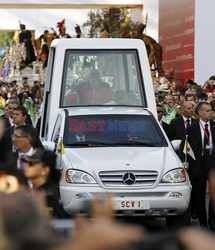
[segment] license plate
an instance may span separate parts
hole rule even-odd
[[[114,208],[120,210],[124,210],[131,209],[135,210],[142,209],[148,209],[150,208],[149,203],[148,201],[136,200],[115,200],[114,203]]]

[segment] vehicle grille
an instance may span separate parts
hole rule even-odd
[[[99,176],[102,183],[106,186],[133,186],[131,187],[140,186],[153,186],[157,179],[158,173],[157,171],[101,171],[103,172],[99,172]],[[127,174],[131,174],[135,179],[134,183],[128,185],[125,181],[125,175]]]

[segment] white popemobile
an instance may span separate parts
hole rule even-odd
[[[181,162],[161,127],[156,119],[156,107],[148,60],[144,43],[137,39],[59,39],[52,42],[49,58],[48,69],[45,86],[43,117],[41,125],[41,138],[45,146],[54,150],[58,156],[58,166],[62,172],[62,176],[60,184],[60,193],[64,208],[69,214],[83,211],[83,201],[90,200],[96,197],[102,199],[105,191],[114,193],[113,204],[117,216],[159,216],[166,217],[170,224],[178,220],[186,220],[189,213],[189,205],[191,188],[188,176]]]

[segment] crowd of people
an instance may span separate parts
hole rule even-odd
[[[64,210],[60,200],[59,189],[60,172],[56,166],[56,155],[51,151],[44,149],[39,137],[40,125],[40,116],[43,103],[44,84],[37,81],[30,85],[27,78],[23,77],[23,82],[18,85],[16,81],[0,83],[0,215],[0,250],[49,249],[87,249],[91,250],[102,249],[175,249],[195,250],[202,249],[215,249],[215,239],[209,230],[215,231],[215,217],[213,209],[215,202],[215,175],[214,171],[215,151],[215,76],[211,76],[203,85],[199,85],[192,80],[188,80],[182,85],[178,85],[174,80],[173,70],[165,71],[161,77],[152,73],[158,117],[160,123],[170,141],[178,140],[182,141],[177,152],[187,170],[192,186],[192,191],[190,208],[192,219],[198,219],[200,225],[204,230],[188,228],[170,232],[151,234],[138,226],[124,224],[114,219],[111,200],[108,196],[106,202],[92,201],[93,212],[92,218],[72,218]],[[52,225],[53,219],[65,219],[69,221],[68,231],[64,227],[60,230]],[[87,100],[84,96],[87,90],[90,94],[89,83],[84,85],[85,89],[76,89],[80,99]],[[206,210],[206,200],[207,180],[210,188],[210,202],[208,212]],[[98,98],[103,99],[92,103],[107,102],[99,91]],[[102,32],[104,32],[103,37],[108,37],[108,27],[104,26]],[[81,37],[80,30],[77,26],[77,35]],[[98,79],[97,72],[90,76]],[[109,88],[106,83],[102,83],[108,92]],[[65,29],[61,36],[67,36]],[[59,27],[64,27],[64,23],[59,23]],[[71,225],[75,221],[74,229]],[[46,37],[45,32],[41,39]]]
[[[180,148],[177,152],[179,156],[184,163],[190,178],[192,186],[191,201],[191,218],[198,219],[201,226],[215,230],[215,225],[213,209],[210,201],[208,214],[206,210],[206,190],[209,173],[215,168],[215,122],[215,97],[214,93],[215,87],[215,76],[211,76],[202,86],[199,85],[192,80],[187,80],[185,87],[176,85],[172,78],[166,78],[154,79],[154,86],[156,98],[158,118],[170,141],[181,140]],[[185,149],[186,143],[189,143],[187,149]]]
[[[201,246],[213,249],[215,239],[207,232],[190,228],[172,232],[160,233],[151,235],[138,226],[124,225],[114,219],[110,201],[106,205],[97,203],[94,207],[95,217],[92,221],[85,218],[75,218],[76,227],[69,233],[65,242],[65,231],[62,238],[62,233],[49,224],[52,219],[60,219],[75,220],[64,211],[61,203],[58,189],[60,173],[56,166],[56,154],[44,149],[39,137],[39,116],[43,101],[44,85],[35,81],[32,87],[28,83],[28,79],[24,78],[20,86],[14,81],[10,83],[2,82],[0,86],[0,97],[1,119],[5,127],[1,129],[0,156],[1,163],[0,168],[0,190],[2,190],[0,208],[0,224],[2,229],[0,233],[2,249],[25,249],[29,246],[33,249],[108,249],[116,249],[163,249],[174,244],[175,249],[197,249]],[[177,86],[167,72],[165,77],[154,77],[153,81],[159,122],[171,141],[178,140],[182,141],[178,154],[187,169],[192,184],[191,213],[193,219],[198,219],[201,227],[215,231],[213,207],[214,199],[214,176],[213,172],[214,164],[215,126],[213,122],[215,118],[215,97],[214,93],[215,85],[215,79],[213,75],[202,87],[189,79],[184,86]],[[208,214],[206,210],[206,184],[209,179],[211,197]],[[188,139],[189,145],[193,152],[193,156],[187,153],[185,158],[184,145],[186,139]],[[40,195],[32,196],[32,190],[43,191],[47,195]],[[194,239],[196,236],[200,242],[198,246]],[[204,125],[208,123],[208,131]],[[8,195],[3,193],[13,193]]]

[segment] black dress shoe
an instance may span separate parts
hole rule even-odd
[[[213,219],[209,219],[208,224],[210,228],[211,231],[215,231],[215,220]]]

